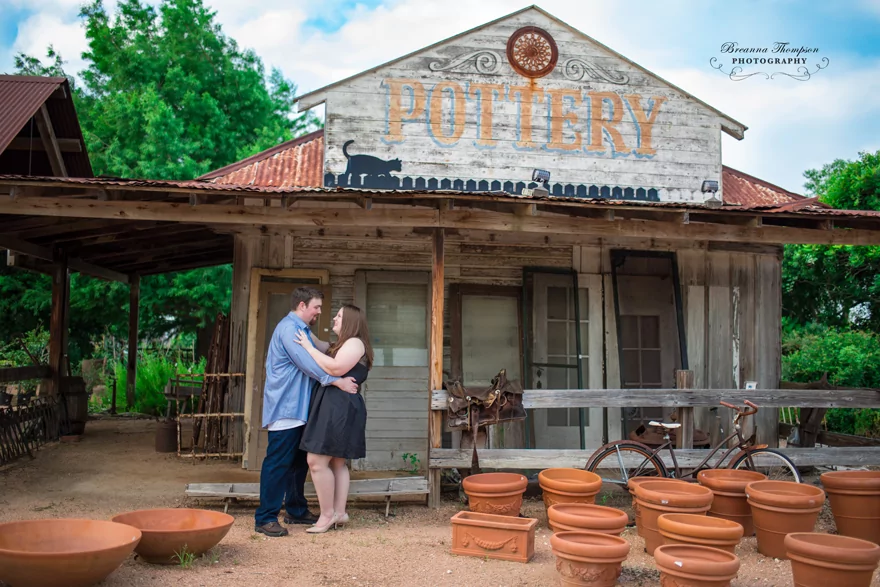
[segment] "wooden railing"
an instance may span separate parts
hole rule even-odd
[[[668,407],[685,408],[718,406],[720,401],[741,405],[746,399],[764,408],[793,407],[864,408],[880,408],[880,392],[870,389],[827,390],[815,389],[763,389],[753,390],[731,389],[588,389],[584,390],[526,390],[523,394],[523,404],[526,409],[607,407],[612,408],[641,407]],[[508,469],[540,469],[551,466],[583,468],[589,458],[598,447],[582,450],[508,449],[487,449],[478,451],[481,466],[487,468]],[[799,466],[836,465],[856,466],[880,464],[880,447],[841,448],[788,448],[780,450]],[[429,468],[438,469],[471,466],[472,450],[431,448],[429,456]],[[683,468],[697,465],[707,453],[703,450],[676,450],[676,457]],[[447,410],[448,396],[445,390],[433,390],[430,409],[436,414]]]
[[[20,406],[0,408],[0,465],[4,465],[25,455],[33,456],[33,451],[50,441],[57,440],[61,429],[61,425],[58,400],[54,398],[36,398],[26,405]]]

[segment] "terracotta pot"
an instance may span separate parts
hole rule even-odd
[[[735,578],[740,566],[740,561],[737,556],[729,552],[705,546],[689,545],[669,545],[658,546],[654,554],[655,563],[660,573],[660,587],[728,587],[731,581]]]
[[[682,483],[687,483],[689,482],[678,479],[674,479],[644,476],[646,477],[634,477],[629,479],[627,485],[631,497],[631,501],[634,514],[634,521],[636,525],[638,535],[643,537],[640,521],[640,514],[635,495],[635,488],[641,483],[649,481],[665,480]]]
[[[880,543],[880,471],[836,471],[822,474],[820,478],[829,500],[837,529],[840,534],[873,542]]]
[[[43,519],[0,524],[0,584],[6,584],[16,587],[86,587],[103,580],[122,564],[138,544],[142,532],[130,526],[106,521],[78,519]]]
[[[468,476],[462,480],[463,489],[468,496],[469,509],[474,512],[516,517],[519,516],[524,492],[528,483],[527,478],[519,473],[486,473]]]
[[[700,484],[711,489],[714,495],[712,506],[707,515],[736,522],[743,527],[744,536],[752,536],[754,532],[751,509],[747,501],[745,490],[747,484],[756,481],[766,480],[766,475],[755,471],[728,469],[710,469],[698,472],[697,479]]]
[[[628,514],[618,509],[591,504],[553,504],[547,510],[550,528],[555,532],[570,531],[590,531],[620,536],[629,521]]]
[[[557,559],[556,568],[561,576],[561,585],[604,587],[613,587],[621,573],[621,564],[626,558],[630,549],[629,543],[623,538],[603,533],[582,531],[555,532],[551,537],[551,548]]]
[[[597,474],[580,469],[568,468],[553,468],[544,470],[539,473],[539,484],[542,489],[544,502],[546,507],[556,504],[567,503],[575,503],[590,504],[594,503],[595,496],[601,489],[602,483],[601,479]]]
[[[663,543],[657,524],[658,516],[669,513],[682,513],[704,515],[710,508],[713,497],[712,491],[697,484],[676,482],[667,480],[656,480],[658,481],[640,483],[635,490],[637,503],[640,510],[640,520],[646,551],[650,554]]]
[[[133,511],[115,516],[112,521],[132,526],[140,530],[143,536],[135,551],[145,562],[157,564],[179,564],[181,552],[185,551],[198,557],[218,544],[226,535],[234,522],[234,518],[225,513],[199,509],[169,508]]]
[[[825,494],[820,488],[810,485],[787,481],[767,481],[756,481],[747,485],[746,492],[753,516],[757,537],[758,552],[766,556],[782,559],[786,558],[784,539],[786,534],[796,532],[811,532],[815,525],[819,512],[824,504]]]
[[[453,530],[452,553],[458,555],[486,557],[525,563],[533,557],[535,530],[538,520],[533,518],[523,518],[464,511],[460,511],[451,518]]]
[[[664,544],[692,544],[712,547],[734,553],[743,535],[743,527],[737,523],[725,519],[712,517],[705,515],[681,514],[665,514],[658,517],[658,530],[663,538]]]
[[[869,587],[874,572],[880,561],[880,546],[872,542],[849,537],[817,533],[792,533],[785,536],[784,545],[788,556],[791,560],[793,579],[796,587],[824,587],[836,585],[850,587]]]

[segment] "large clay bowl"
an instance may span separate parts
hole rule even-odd
[[[792,572],[795,585],[799,587],[824,587],[828,586],[869,587],[874,573],[880,561],[880,546],[872,542],[851,537],[818,533],[790,533],[785,536],[784,541],[787,556],[791,559]]]
[[[740,559],[734,554],[714,548],[705,546],[678,544],[669,544],[657,547],[654,553],[655,564],[661,573],[660,580],[661,585],[678,585],[716,587],[729,587],[730,583],[736,576],[740,566]]]
[[[146,562],[158,564],[179,564],[182,551],[198,556],[211,549],[225,537],[234,522],[234,518],[228,514],[200,509],[175,509],[171,508],[134,511],[117,515],[111,520],[138,528],[144,535],[135,551]]]
[[[529,482],[526,477],[518,473],[494,472],[472,475],[462,479],[462,487],[467,495],[470,510],[474,512],[498,515],[518,517],[522,506],[523,495]]]
[[[543,499],[546,507],[556,504],[567,503],[575,503],[592,504],[602,487],[602,480],[597,474],[582,469],[566,468],[549,468],[539,472],[538,479],[543,495]]]
[[[141,531],[130,526],[107,521],[76,519],[45,519],[11,522],[0,524],[0,582],[11,587],[86,587],[103,580],[122,564],[135,548],[141,538]]]
[[[880,471],[869,471],[853,470],[851,471],[837,471],[823,473],[820,478],[829,500],[838,532],[843,535],[870,541],[880,544]]]
[[[664,514],[657,517],[658,529],[664,544],[691,544],[712,547],[734,553],[743,535],[743,527],[738,523],[726,519],[713,517],[706,515],[680,514]]]
[[[592,504],[584,504],[571,503],[567,504],[554,504],[547,509],[549,526],[554,532],[571,531],[591,531],[619,536],[625,528],[628,522],[628,515],[619,509]]]

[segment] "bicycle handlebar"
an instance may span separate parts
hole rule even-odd
[[[722,401],[718,402],[723,406],[732,409],[736,411],[740,417],[744,417],[756,414],[758,411],[758,406],[748,400],[744,400],[744,404],[749,407],[745,408],[740,408],[736,406],[726,402]]]

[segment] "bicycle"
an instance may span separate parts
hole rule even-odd
[[[740,421],[759,412],[757,406],[746,399],[746,408],[740,408],[722,401],[721,405],[737,411],[734,420],[734,432],[709,451],[701,463],[686,475],[682,475],[669,434],[670,430],[681,427],[680,423],[649,422],[649,425],[662,430],[664,443],[655,449],[637,441],[627,440],[616,441],[602,446],[590,457],[585,467],[590,472],[601,470],[605,473],[616,469],[619,477],[600,474],[602,481],[627,487],[629,478],[636,477],[654,476],[661,478],[691,479],[696,482],[696,476],[701,470],[722,468],[743,469],[763,472],[769,479],[802,482],[800,473],[792,461],[782,453],[764,445],[751,445],[751,439],[743,438]],[[737,441],[735,445],[727,449],[714,465],[709,465],[709,460],[733,439]],[[659,455],[663,449],[668,449],[673,465],[673,471],[669,470]],[[732,459],[730,467],[721,466],[735,450],[741,451]],[[613,460],[605,464],[606,459]]]

